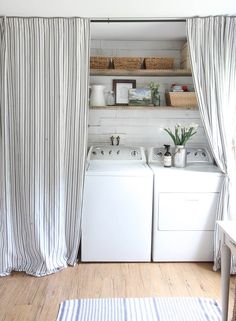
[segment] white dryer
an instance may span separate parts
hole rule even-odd
[[[82,219],[82,231],[81,260],[94,262],[111,261],[109,262],[151,261],[152,210],[153,176],[152,172],[146,163],[146,159],[144,151],[142,147],[106,146],[101,147],[91,147],[88,154],[88,167],[85,178],[84,197]]]
[[[153,261],[213,261],[213,246],[214,232],[216,217],[216,212],[222,181],[222,175],[218,168],[213,164],[213,160],[206,149],[198,148],[189,148],[187,152],[187,166],[184,168],[167,168],[163,167],[163,156],[164,152],[162,148],[152,148],[149,152],[149,165],[153,171],[154,175],[154,199],[153,236],[152,257]]]

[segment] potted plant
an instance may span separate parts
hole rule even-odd
[[[150,82],[149,87],[151,90],[152,104],[155,106],[160,106],[160,98],[159,89],[160,85],[158,83]]]
[[[185,167],[186,165],[187,152],[186,151],[185,145],[190,138],[197,133],[198,124],[192,123],[188,126],[182,126],[179,124],[176,125],[173,132],[170,128],[164,128],[164,132],[165,131],[169,134],[173,141],[175,145],[175,150],[173,156],[173,162],[175,167]]]

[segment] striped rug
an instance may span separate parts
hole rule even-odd
[[[221,321],[221,311],[216,301],[212,299],[203,298],[179,297],[155,297],[151,298],[119,298],[89,299],[69,300],[61,303],[57,321]]]

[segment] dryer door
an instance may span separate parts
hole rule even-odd
[[[216,213],[219,193],[159,193],[159,212],[158,229],[167,231],[171,230],[182,231],[214,231]]]

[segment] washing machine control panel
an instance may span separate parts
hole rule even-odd
[[[194,163],[213,164],[213,158],[210,154],[208,150],[205,148],[195,148],[189,147],[191,148],[187,148],[187,164]],[[148,161],[150,163],[158,163],[162,164],[165,151],[164,147],[154,147],[149,150],[149,154]],[[172,156],[174,152],[174,150],[173,149],[172,152]]]
[[[91,146],[88,155],[88,160],[89,162],[94,161],[132,161],[144,163],[146,162],[146,158],[145,156],[144,149],[141,147],[137,147],[115,146],[103,146],[99,147]]]

